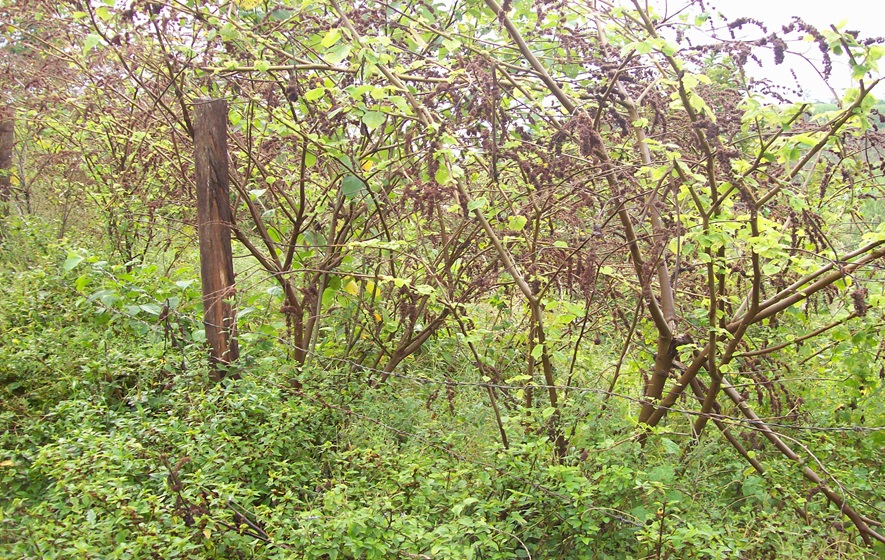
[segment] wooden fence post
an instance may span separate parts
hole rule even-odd
[[[0,241],[5,237],[5,218],[9,216],[10,212],[11,189],[12,183],[11,179],[14,143],[14,114],[11,108],[0,106],[0,227]]]
[[[236,312],[232,302],[235,292],[234,272],[232,259],[227,140],[227,128],[228,110],[226,100],[199,100],[195,103],[194,116],[194,135],[198,222],[205,333],[210,346],[210,374],[213,380],[220,381],[226,374],[226,366],[238,359],[238,347],[236,329]]]

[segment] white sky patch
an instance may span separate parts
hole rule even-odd
[[[840,0],[832,1],[810,0],[710,0],[705,3],[710,12],[718,11],[731,21],[743,17],[753,18],[765,24],[769,32],[778,32],[796,16],[819,29],[828,28],[832,24],[846,23],[844,30],[859,30],[861,38],[885,36],[885,0]],[[779,85],[794,88],[796,83],[789,71],[791,67],[796,73],[799,83],[812,99],[824,101],[831,100],[832,94],[816,71],[807,62],[796,56],[788,56],[784,64],[775,66],[771,52],[762,52],[760,58],[763,64],[761,68],[751,60],[747,66],[748,73],[755,78],[766,78]],[[830,83],[839,95],[852,84],[846,58],[834,56]],[[794,41],[789,43],[790,50],[801,52],[821,67],[821,57],[817,46],[814,42],[800,43]],[[660,12],[672,12],[684,6],[684,1],[652,0]],[[742,32],[736,30],[736,38],[758,38],[764,34],[757,28],[748,24]],[[885,87],[882,92],[874,92],[879,99],[885,98]],[[885,59],[880,64],[881,75],[885,75]]]

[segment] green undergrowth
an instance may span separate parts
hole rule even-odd
[[[170,276],[150,266],[115,267],[68,248],[49,246],[34,249],[28,258],[7,258],[0,274],[0,391],[0,558],[486,558],[816,558],[869,556],[818,493],[793,485],[795,470],[774,460],[767,479],[754,474],[716,435],[704,439],[685,455],[686,432],[651,433],[641,447],[634,423],[635,403],[613,400],[603,408],[599,393],[573,392],[562,411],[562,423],[569,439],[568,456],[557,462],[548,436],[549,414],[541,407],[527,411],[502,404],[502,422],[510,444],[504,448],[485,392],[465,359],[463,366],[439,376],[431,360],[416,359],[407,375],[370,389],[363,372],[338,362],[297,367],[287,360],[285,350],[259,331],[245,332],[240,378],[213,385],[208,379],[196,323],[186,320],[200,299],[183,270]],[[881,467],[859,460],[840,475],[873,497]],[[864,455],[873,451],[859,438],[842,437],[847,448],[830,452]],[[158,300],[180,312],[170,323],[155,306]],[[807,525],[793,509],[800,502],[812,521]],[[435,345],[452,345],[452,341],[435,340],[422,356],[433,355]],[[840,443],[822,436],[820,446]],[[448,388],[433,379],[452,379]]]

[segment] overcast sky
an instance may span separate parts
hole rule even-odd
[[[885,13],[885,3],[880,3],[875,0],[839,0],[826,2],[818,0],[716,0],[706,2],[731,17],[749,16],[775,24],[787,23],[793,15],[798,15],[810,23],[820,26],[838,22],[843,19],[848,20],[849,26],[876,34],[876,26],[879,34],[885,34],[885,22],[881,21]]]
[[[885,0],[833,0],[829,1],[813,0],[706,0],[707,7],[717,9],[730,20],[742,17],[751,17],[766,23],[770,33],[779,30],[781,26],[789,22],[794,15],[819,28],[847,21],[846,29],[859,31],[862,37],[885,37]],[[803,87],[814,97],[825,100],[832,96],[816,74],[802,61],[794,57],[786,62],[795,68]],[[790,85],[794,82],[783,66],[775,66],[771,55],[763,61],[767,67],[758,70],[757,76],[763,76]],[[839,93],[850,84],[849,74],[846,68],[834,67],[832,83]],[[790,49],[805,48],[807,53],[812,56],[818,51],[814,43],[802,44],[792,43]],[[671,10],[684,5],[682,1],[668,0],[668,4]],[[885,98],[885,88],[875,96],[880,99]],[[879,62],[885,76],[885,58]],[[751,62],[748,68],[752,73],[757,66]],[[666,0],[657,0],[659,6]],[[753,37],[758,36],[758,32],[754,32]]]

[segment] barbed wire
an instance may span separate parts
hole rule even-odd
[[[538,383],[519,384],[485,381],[463,381],[450,378],[440,379],[397,372],[389,372],[344,358],[335,357],[304,349],[306,353],[322,363],[344,366],[361,371],[369,375],[379,374],[421,385],[436,385],[442,387],[461,387],[507,391],[524,390],[529,387],[536,389],[555,389],[606,395],[637,405],[647,404],[646,399],[593,387],[567,384],[550,385]],[[327,408],[335,410],[381,427],[405,438],[412,439],[445,453],[459,460],[501,473],[505,473],[538,490],[555,497],[572,502],[571,498],[543,485],[486,461],[470,457],[453,449],[447,444],[438,443],[424,436],[403,430],[371,416],[341,405],[327,402],[320,394],[311,395],[303,388],[288,387],[270,382],[281,390],[292,391]],[[715,413],[708,413],[674,406],[662,407],[666,411],[694,417],[706,417],[726,424],[762,433],[775,429],[813,432],[848,432],[864,434],[883,431],[885,427],[849,426],[819,426],[788,424],[758,419],[751,419]],[[841,491],[878,512],[883,513],[880,509],[846,489],[840,481],[824,467],[822,463],[805,444],[795,438],[778,434],[782,437],[800,446],[822,469],[823,473],[837,485]],[[150,321],[123,312],[96,299],[90,299],[93,303],[115,315],[147,325],[149,332],[159,330],[164,320]],[[193,324],[202,324],[200,319],[173,309],[144,290],[139,294],[152,300],[177,319],[189,321]],[[630,514],[609,508],[595,508],[604,510],[612,517],[630,525],[639,526],[643,525],[628,518]],[[638,440],[645,432],[637,431],[622,441]],[[268,336],[292,348],[296,348],[294,344],[281,337]],[[105,269],[99,270],[117,282],[121,283],[111,272]],[[69,290],[81,297],[82,293],[69,284]],[[185,347],[181,345],[178,349],[185,355]],[[165,330],[162,336],[167,337],[169,333]],[[303,369],[296,367],[299,372]]]
[[[462,387],[488,390],[513,391],[525,390],[529,388],[542,390],[551,389],[595,394],[619,399],[640,406],[648,404],[648,400],[638,397],[594,387],[566,384],[551,385],[533,382],[524,384],[506,383],[487,381],[466,381],[449,378],[440,380],[424,376],[416,376],[394,371],[390,372],[344,358],[325,355],[305,348],[300,350],[316,359],[358,369],[370,375],[381,375],[425,385],[431,384],[443,387]],[[704,413],[700,411],[672,406],[666,407],[657,406],[669,412],[695,417],[702,417],[749,429],[758,429],[761,425],[779,429],[812,432],[834,432],[867,434],[885,431],[885,426],[824,426],[789,424],[762,419],[754,420],[742,417],[715,413]],[[153,330],[159,330],[160,322],[151,322],[125,313],[96,299],[92,301],[111,313],[133,320],[141,322]],[[170,314],[195,324],[204,324],[202,318],[190,316],[175,309],[168,309]],[[296,346],[284,338],[270,335],[265,335],[294,350]],[[140,292],[162,308],[167,307],[167,303],[156,298],[146,292]],[[105,268],[93,268],[118,283],[123,283]],[[69,286],[73,292],[82,297],[81,293]],[[753,384],[741,384],[741,386],[753,386]]]
[[[330,409],[339,411],[350,416],[356,417],[384,428],[403,437],[417,441],[440,451],[461,461],[473,464],[496,472],[500,474],[506,474],[544,493],[568,502],[573,502],[572,498],[549,488],[544,485],[512,472],[512,470],[483,461],[479,459],[469,457],[452,449],[448,446],[436,443],[425,437],[390,425],[376,418],[355,411],[346,407],[329,403],[318,395],[312,396],[304,391],[281,385],[275,384],[278,388],[288,391],[295,391],[301,396]],[[588,509],[604,511],[623,522],[642,528],[642,524],[611,513],[612,512],[637,518],[626,512],[612,508],[595,506],[586,508]]]
[[[389,372],[342,358],[332,357],[305,350],[305,352],[317,358],[360,369],[369,373],[382,375],[426,385],[431,384],[442,386],[478,388],[485,389],[491,388],[508,391],[524,390],[528,388],[565,390],[590,393],[617,398],[642,406],[650,401],[644,399],[595,387],[582,386],[563,384],[549,385],[541,383],[513,384],[478,381],[474,382],[449,379],[440,380],[422,376],[416,376],[395,372]],[[885,431],[885,427],[853,426],[830,427],[806,425],[786,424],[762,420],[758,421],[740,417],[711,413],[703,413],[699,411],[672,406],[667,407],[657,407],[672,412],[715,420],[730,421],[734,424],[740,424],[748,426],[758,426],[763,424],[770,427],[808,431],[860,432],[865,433]],[[292,346],[289,342],[276,337],[281,341]]]

